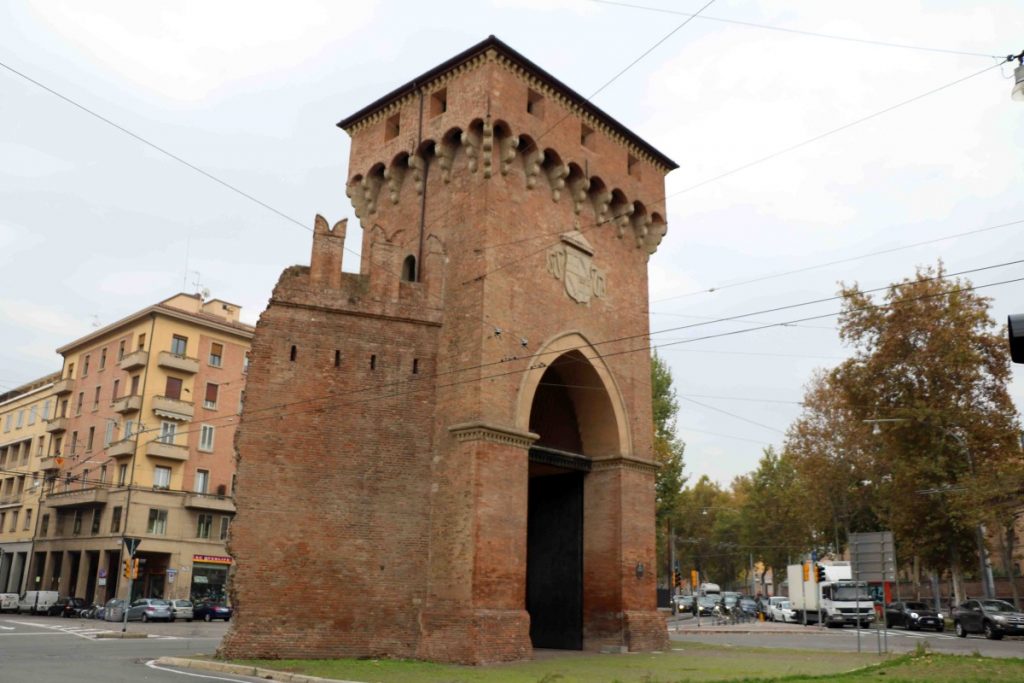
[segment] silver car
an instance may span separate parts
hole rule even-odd
[[[173,623],[176,619],[183,619],[188,622],[192,622],[194,617],[193,606],[191,601],[183,599],[179,599],[170,601],[171,615],[170,619]]]
[[[140,620],[144,622],[156,620],[170,621],[172,618],[171,606],[166,600],[151,598],[142,598],[133,602],[128,610],[127,617],[128,621]]]

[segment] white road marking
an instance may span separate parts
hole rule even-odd
[[[160,666],[156,664],[156,660],[151,660],[146,663],[146,666],[152,669],[160,670],[178,674],[200,678],[213,680],[228,681],[232,683],[238,683],[245,680],[241,678],[227,678],[177,670]]]
[[[7,630],[15,630],[15,628],[14,627],[6,626],[0,626],[0,629]]]

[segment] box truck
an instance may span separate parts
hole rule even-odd
[[[853,580],[850,563],[837,561],[830,563],[813,563],[789,565],[787,571],[790,602],[798,623],[823,623],[829,627],[841,627],[845,625],[857,625],[858,621],[863,628],[874,621],[875,615],[873,600],[868,590],[866,582]],[[809,570],[805,575],[805,565]]]

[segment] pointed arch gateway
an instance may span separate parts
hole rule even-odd
[[[530,637],[534,648],[589,649],[611,634],[621,634],[622,597],[615,588],[621,585],[621,546],[615,535],[609,533],[619,512],[616,503],[619,492],[613,472],[594,466],[617,459],[630,452],[628,426],[622,397],[611,372],[589,341],[577,331],[556,337],[537,353],[520,386],[517,409],[517,428],[538,435],[529,450],[527,511],[526,610],[530,616]]]

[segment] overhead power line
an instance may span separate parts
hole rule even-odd
[[[984,53],[893,42],[873,39],[866,39],[801,29],[797,29],[746,21],[706,15],[698,17],[704,20],[732,24],[761,29],[826,39],[886,47],[973,57],[996,59],[1002,59],[1004,55],[993,55]],[[692,16],[688,12],[607,0],[590,0],[595,3],[638,10],[682,16]]]

